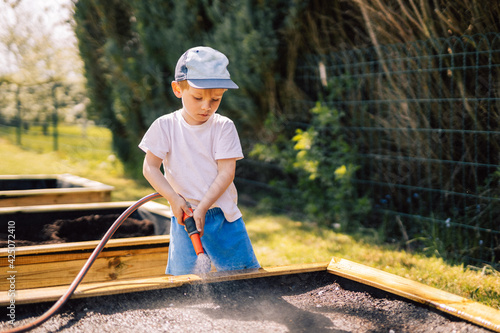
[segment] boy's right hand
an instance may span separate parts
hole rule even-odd
[[[177,220],[179,224],[184,225],[184,214],[191,216],[193,215],[192,211],[185,200],[182,197],[178,196],[175,201],[170,203],[171,205],[172,211]]]

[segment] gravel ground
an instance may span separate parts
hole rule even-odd
[[[33,332],[197,332],[365,332],[413,332],[464,332],[477,333],[490,331],[447,315],[372,288],[323,272],[187,286],[163,290],[75,300],[70,300],[59,313]],[[16,325],[29,323],[49,308],[52,303],[16,306]],[[10,327],[3,316],[0,329]]]

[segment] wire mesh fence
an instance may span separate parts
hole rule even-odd
[[[340,52],[327,56],[309,57],[308,64],[299,68],[298,79],[312,100],[323,99],[332,107],[343,112],[344,134],[350,144],[357,148],[357,155],[360,166],[356,181],[359,188],[370,196],[377,214],[388,233],[405,239],[408,246],[418,244],[427,251],[477,264],[488,264],[500,268],[500,173],[499,169],[500,145],[500,33],[455,37],[381,46]]]

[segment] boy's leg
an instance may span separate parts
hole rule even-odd
[[[184,227],[178,223],[176,218],[172,215],[170,230],[170,241],[168,253],[168,260],[165,274],[178,275],[191,274],[194,270],[197,258],[196,254],[191,241]]]
[[[227,222],[221,209],[216,208],[208,211],[205,221],[204,234],[201,240],[205,250],[214,265],[218,271],[248,269],[261,268],[257,260],[255,255],[242,218],[232,222]]]

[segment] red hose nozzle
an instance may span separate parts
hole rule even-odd
[[[195,251],[197,255],[204,253],[200,237],[200,234],[196,227],[196,224],[194,218],[189,216],[185,213],[184,212],[183,221],[184,223],[189,236],[192,242]]]

